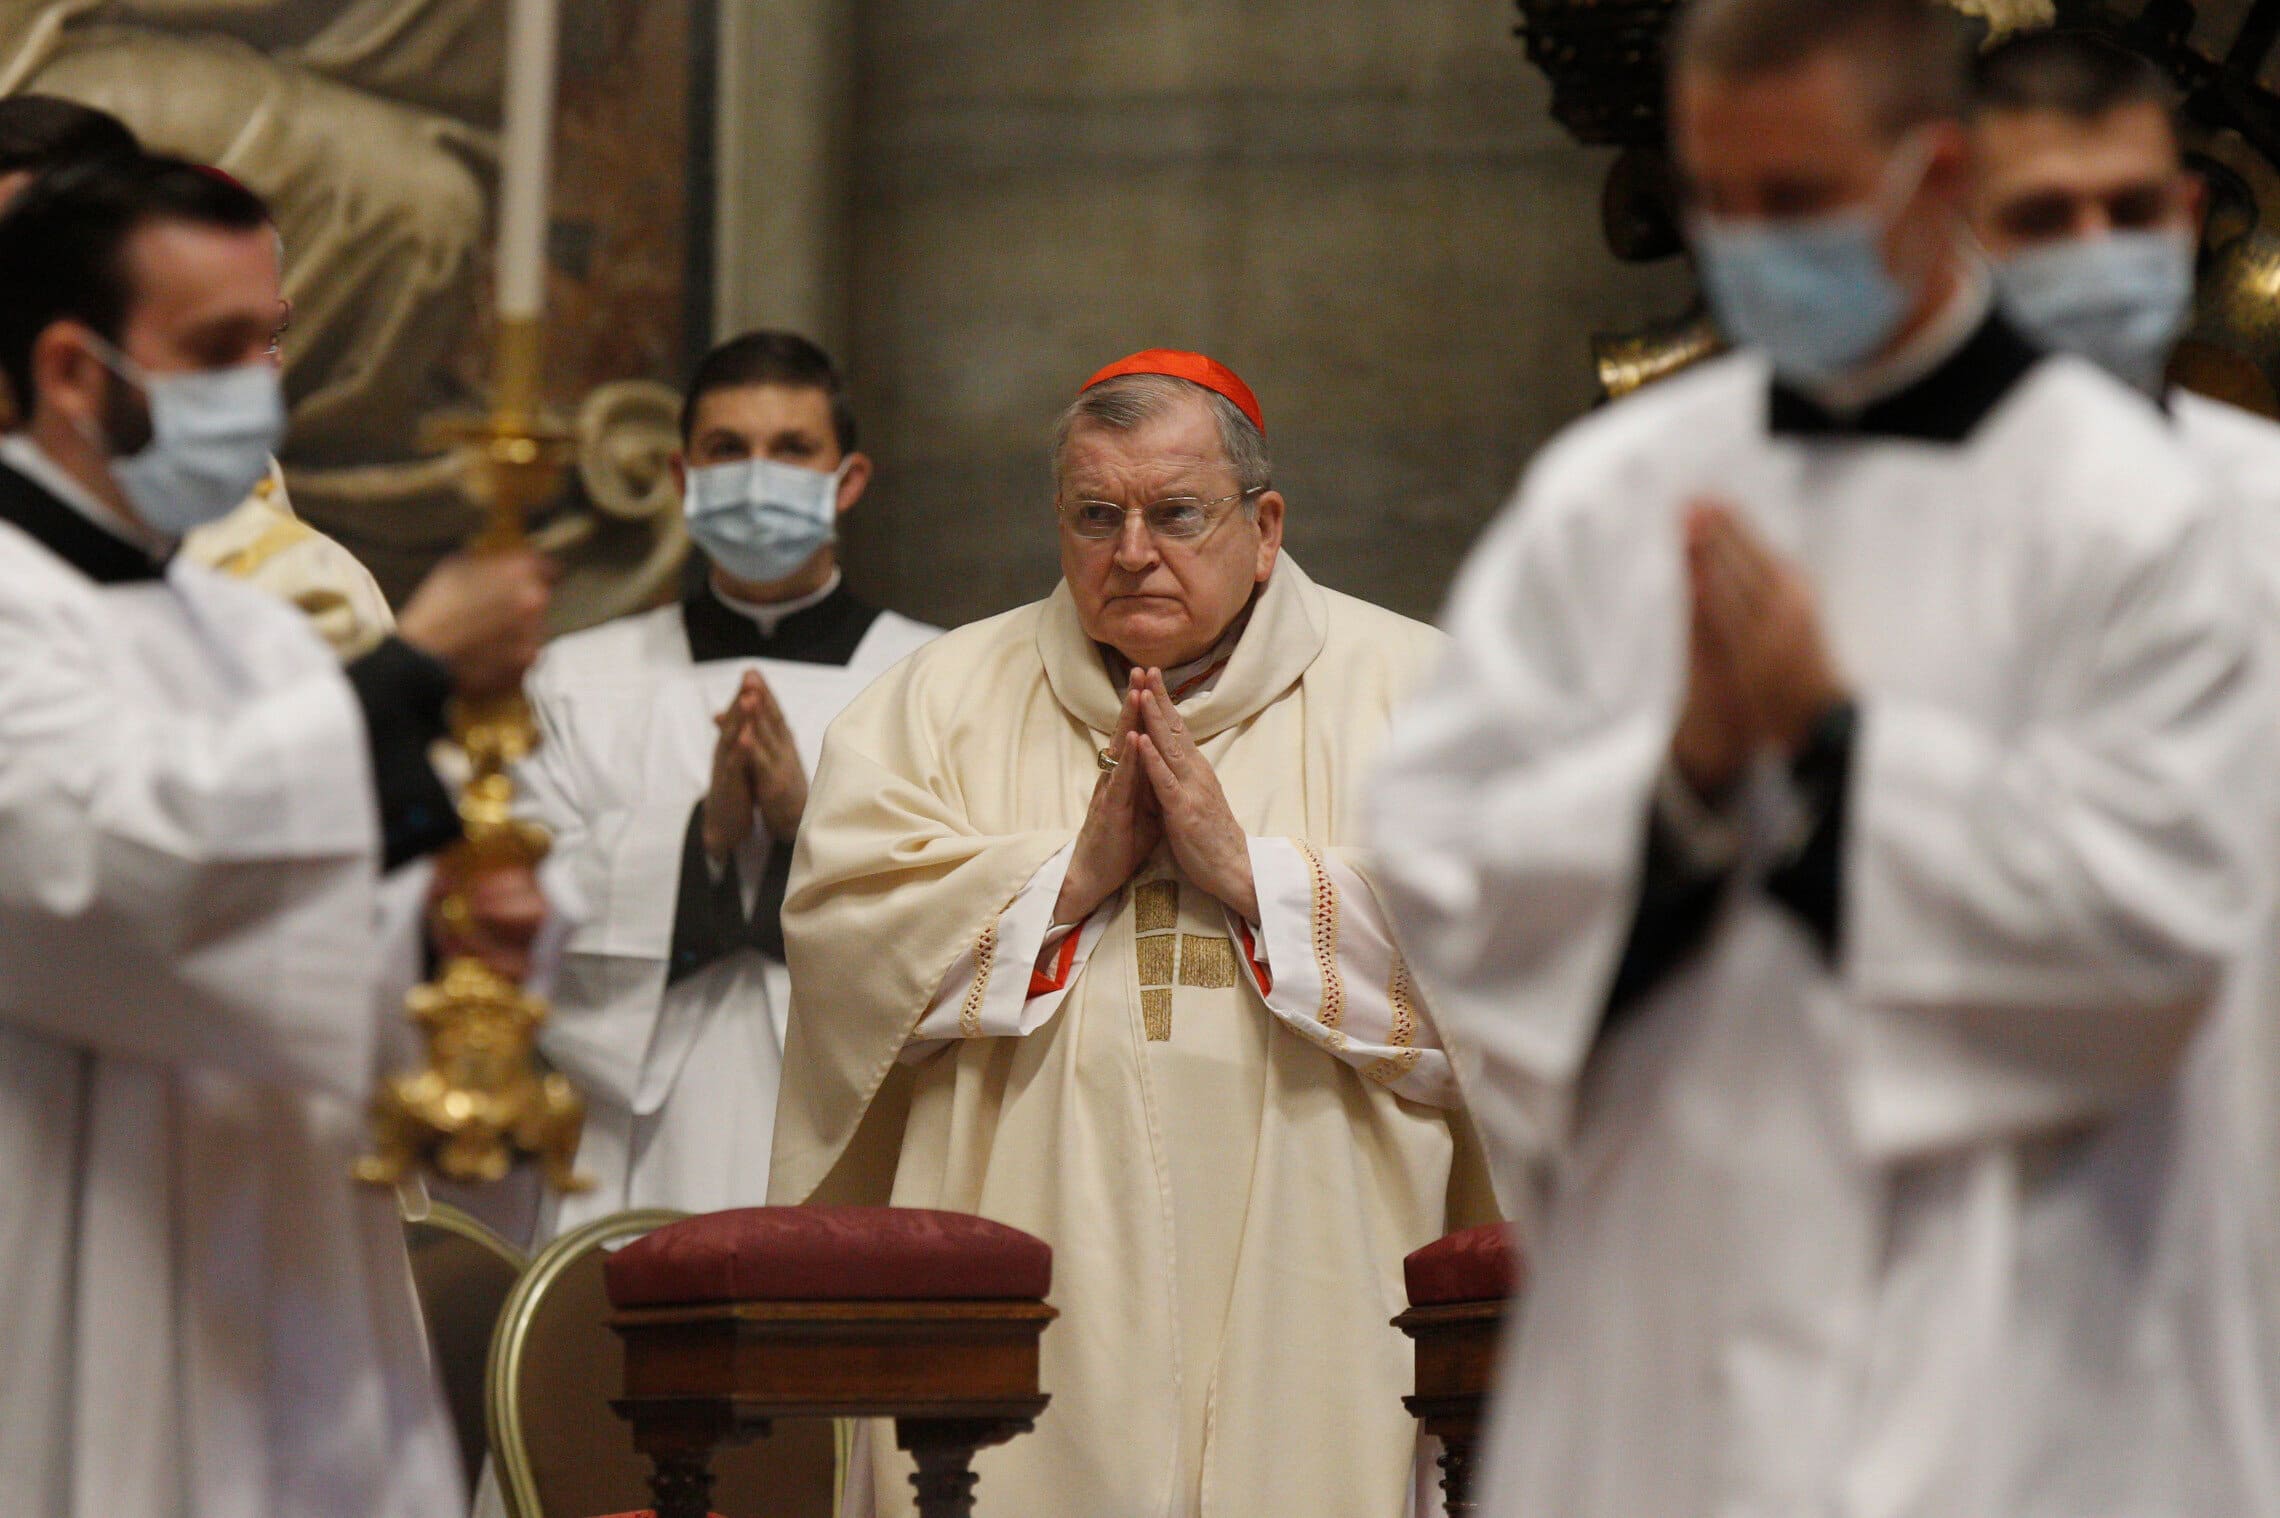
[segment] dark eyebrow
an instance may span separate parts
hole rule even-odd
[[[216,318],[192,327],[181,335],[178,345],[183,352],[205,359],[226,357],[246,348],[266,343],[277,330],[272,321],[233,314]]]

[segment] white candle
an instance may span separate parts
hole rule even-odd
[[[499,315],[505,320],[538,318],[543,308],[545,258],[556,89],[558,18],[557,0],[510,0],[502,144],[497,276]]]

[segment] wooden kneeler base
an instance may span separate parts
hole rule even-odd
[[[1497,1350],[1507,1301],[1499,1299],[1411,1308],[1391,1321],[1415,1342],[1415,1393],[1404,1398],[1404,1406],[1421,1421],[1424,1432],[1442,1441],[1441,1484],[1450,1518],[1461,1518],[1479,1511],[1473,1490],[1474,1462],[1482,1412],[1493,1380]]]
[[[723,1446],[766,1435],[776,1417],[872,1417],[896,1420],[898,1446],[913,1455],[921,1518],[965,1518],[974,1508],[973,1454],[1027,1432],[1050,1399],[1038,1389],[1039,1340],[1057,1310],[1037,1300],[739,1302],[625,1310],[609,1318],[626,1347],[624,1395],[611,1404],[631,1424],[637,1449],[650,1460],[657,1518],[708,1518],[712,1454]]]

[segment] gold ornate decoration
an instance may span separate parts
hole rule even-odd
[[[519,1162],[536,1160],[549,1187],[566,1192],[588,1188],[573,1169],[584,1105],[563,1075],[539,1070],[535,1040],[547,1010],[544,1003],[473,957],[449,959],[436,980],[415,990],[406,1003],[426,1045],[423,1068],[388,1079],[373,1103],[375,1151],[358,1163],[358,1180],[392,1186],[418,1169],[461,1182],[499,1181]],[[534,320],[501,323],[498,398],[493,412],[481,421],[449,421],[438,431],[471,457],[470,478],[488,515],[471,548],[499,553],[523,545],[526,515],[553,497],[572,451],[568,432],[542,419],[539,402],[540,325]],[[459,805],[464,832],[443,863],[462,883],[499,867],[536,866],[549,849],[546,832],[514,816],[514,768],[539,741],[529,705],[519,691],[497,699],[453,704],[452,729],[471,771]],[[467,922],[471,908],[464,889],[453,889],[439,906],[446,923]]]
[[[1723,351],[1725,345],[1708,315],[1699,309],[1674,319],[1654,323],[1631,333],[1595,334],[1592,343],[1595,366],[1603,393],[1611,400],[1620,399],[1648,385]]]
[[[2280,171],[2237,130],[2210,131],[2187,126],[2189,159],[2210,190],[2210,211],[2206,221],[2195,314],[2191,328],[2174,350],[2168,373],[2171,382],[2269,417],[2280,417]]]

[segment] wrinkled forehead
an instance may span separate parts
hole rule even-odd
[[[1091,419],[1079,419],[1071,428],[1060,461],[1060,490],[1065,497],[1083,497],[1139,504],[1168,495],[1221,494],[1232,487],[1233,475],[1214,416],[1203,402],[1183,402],[1126,430]]]

